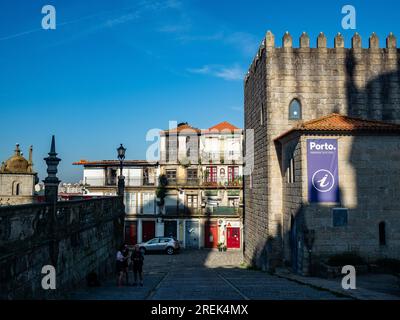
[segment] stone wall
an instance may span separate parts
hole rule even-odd
[[[341,199],[341,204],[321,205],[308,203],[307,194],[307,170],[305,164],[302,168],[303,204],[304,224],[308,229],[317,231],[313,249],[313,254],[317,257],[326,257],[333,254],[353,251],[358,253],[368,260],[383,258],[391,258],[400,259],[400,231],[399,211],[400,205],[398,176],[400,176],[400,156],[399,152],[400,136],[390,135],[358,135],[354,136],[332,136],[328,138],[338,138],[338,154],[339,184]],[[347,226],[333,227],[332,209],[333,207],[348,208],[348,221]],[[379,222],[385,222],[386,228],[386,245],[379,245]],[[303,163],[306,163],[307,154],[306,137],[301,138],[301,155]],[[326,138],[326,136],[312,136],[313,139]]]
[[[310,48],[310,39],[305,33],[300,37],[300,48],[293,48],[293,40],[289,33],[284,34],[282,48],[276,48],[274,35],[268,31],[263,41],[245,79],[245,129],[255,129],[254,154],[253,189],[249,183],[250,177],[246,178],[245,193],[245,218],[246,240],[245,257],[247,261],[260,267],[272,268],[282,261],[282,214],[283,210],[282,187],[282,177],[278,155],[273,139],[296,125],[297,121],[289,120],[288,111],[292,99],[298,99],[302,107],[302,120],[311,120],[334,112],[371,119],[391,121],[400,123],[400,55],[395,36],[391,35],[387,38],[387,48],[379,48],[378,38],[374,33],[370,38],[369,49],[361,48],[361,38],[357,33],[352,40],[352,49],[344,48],[344,39],[339,33],[335,38],[335,48],[327,48],[327,38],[321,33],[317,40],[317,48]],[[259,259],[260,251],[263,246],[267,249],[264,253],[268,260]],[[264,114],[264,125],[260,126],[260,114]]]
[[[298,223],[299,228],[301,217],[300,217],[303,201],[303,184],[306,177],[302,176],[308,172],[303,168],[304,162],[302,158],[302,151],[299,137],[296,137],[285,143],[282,147],[282,165],[283,187],[283,207],[282,228],[283,263],[292,265],[292,255],[291,257],[293,243],[291,232],[294,223]],[[294,174],[294,178],[289,177]]]
[[[254,163],[251,169],[249,163],[245,164],[247,170],[253,169],[252,174],[244,176],[244,202],[245,210],[244,221],[245,225],[244,232],[244,255],[246,262],[267,269],[268,233],[268,225],[267,207],[269,198],[266,191],[268,186],[266,179],[268,162],[267,157],[267,135],[266,124],[267,120],[266,115],[262,112],[262,108],[267,109],[266,104],[270,101],[267,97],[265,71],[266,73],[266,56],[262,54],[257,63],[257,67],[254,72],[253,76],[248,79],[245,84],[245,115],[244,119],[245,123],[245,128],[254,130],[253,138],[254,140],[254,149],[248,149],[246,143],[246,158],[254,158]],[[249,139],[250,134],[247,131],[244,138]]]
[[[72,289],[84,283],[87,275],[94,270],[100,277],[113,272],[116,249],[122,243],[124,211],[122,199],[115,197],[88,200],[63,202],[58,202],[55,207],[48,204],[36,204],[4,207],[0,207],[0,299],[50,299],[62,297]],[[51,265],[55,267],[57,274],[57,289],[48,291],[42,289],[41,283],[43,276],[41,270],[44,265]]]
[[[36,177],[34,174],[10,174],[2,173],[0,176],[0,206],[4,206],[13,205],[33,203],[34,201],[34,189]],[[18,182],[19,186],[19,195],[14,195],[13,189]]]

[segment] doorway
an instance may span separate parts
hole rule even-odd
[[[198,249],[199,247],[199,221],[187,220],[186,223],[186,245],[185,243],[186,248],[193,248]]]
[[[227,230],[227,248],[232,249],[238,249],[241,247],[240,242],[241,237],[240,236],[240,228],[236,227],[237,228],[232,227],[228,227]]]
[[[143,242],[146,242],[154,238],[155,236],[155,222],[153,221],[142,221],[142,238]]]
[[[205,248],[217,248],[218,244],[218,227],[217,222],[206,222],[205,225]]]

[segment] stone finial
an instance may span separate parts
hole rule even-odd
[[[334,41],[334,47],[337,48],[344,48],[344,38],[341,33],[339,33],[335,36]]]
[[[310,39],[307,33],[305,32],[303,32],[300,38],[300,48],[309,48],[310,46]]]
[[[61,160],[57,156],[55,142],[55,137],[53,134],[50,151],[48,154],[48,157],[44,159],[47,165],[47,171],[48,175],[43,182],[44,182],[45,186],[45,196],[46,202],[53,203],[57,202],[58,198],[58,186],[60,182],[57,176],[58,169],[57,168]]]
[[[21,153],[20,146],[17,142],[15,150],[15,155],[17,156],[21,156]]]
[[[288,31],[284,34],[283,39],[283,48],[292,48],[293,42],[292,37]]]
[[[265,36],[265,47],[267,48],[271,48],[275,47],[275,37],[272,32],[268,30]]]
[[[362,40],[360,35],[356,32],[352,38],[352,48],[354,49],[358,49],[362,48]]]
[[[29,151],[29,162],[31,162],[32,164],[33,160],[33,147],[31,144]]]
[[[373,32],[369,39],[369,48],[372,49],[379,49],[379,39],[375,32]]]
[[[386,47],[389,49],[396,49],[397,47],[397,39],[395,35],[391,32],[388,36],[386,40]]]
[[[318,34],[317,43],[317,48],[326,48],[327,46],[327,39],[323,32],[320,32],[319,36]]]

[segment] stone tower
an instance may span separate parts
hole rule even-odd
[[[267,32],[245,78],[244,86],[245,104],[245,130],[254,129],[254,150],[246,150],[246,156],[253,155],[254,161],[251,175],[245,178],[245,260],[264,269],[272,269],[282,261],[282,177],[278,155],[274,139],[284,132],[296,126],[300,122],[315,119],[335,112],[364,119],[381,120],[400,123],[400,54],[395,36],[391,34],[387,37],[386,48],[379,48],[379,38],[374,32],[369,39],[369,48],[362,48],[360,35],[356,33],[352,39],[352,48],[345,48],[343,36],[339,33],[334,40],[334,48],[327,48],[327,38],[321,32],[316,40],[316,48],[310,48],[310,37],[305,32],[301,35],[298,48],[294,48],[292,36],[287,32],[283,35],[281,48],[275,47],[275,37],[271,32]]]
[[[26,204],[35,202],[35,193],[34,188],[38,181],[37,174],[34,172],[33,167],[32,155],[33,149],[31,145],[28,160],[24,158],[19,145],[17,143],[14,155],[1,164],[0,173],[0,205],[9,205]]]

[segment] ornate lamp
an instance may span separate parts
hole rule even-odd
[[[120,162],[120,174],[118,180],[118,194],[119,196],[123,196],[124,194],[125,182],[125,178],[123,175],[123,163],[125,159],[125,154],[127,149],[123,147],[123,144],[120,144],[120,147],[117,148],[117,152],[118,152],[117,156]]]

